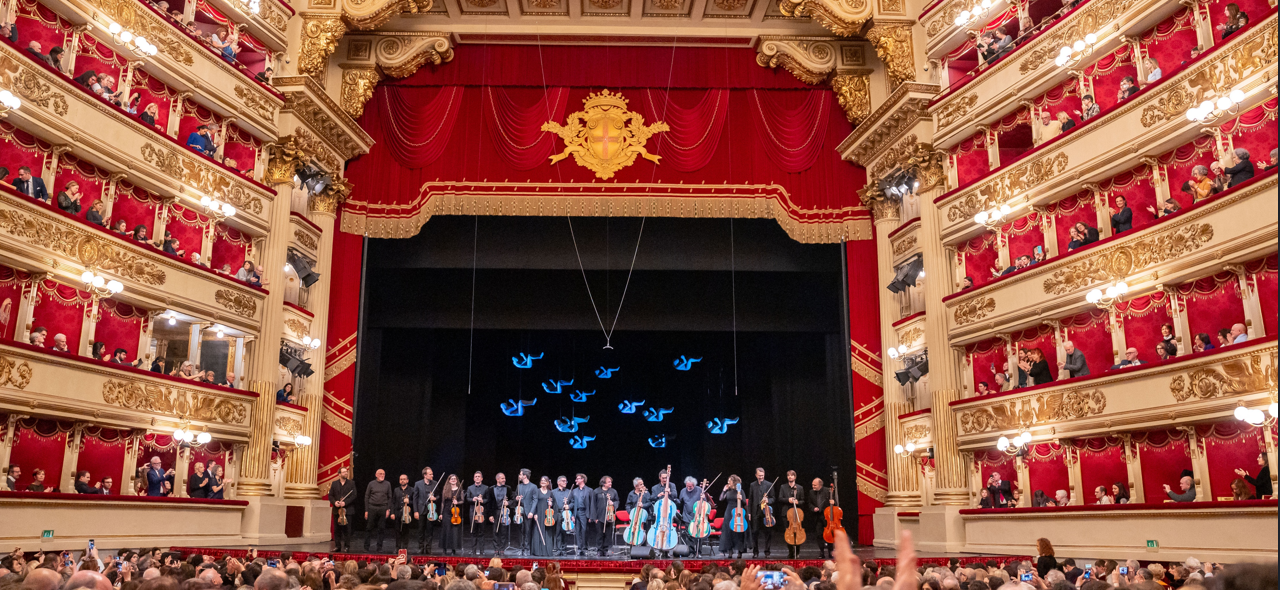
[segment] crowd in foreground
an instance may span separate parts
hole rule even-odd
[[[1104,590],[1111,588],[1205,590],[1256,590],[1278,588],[1277,564],[1226,564],[1202,563],[1194,558],[1167,567],[1155,562],[1144,566],[1136,561],[1099,560],[1080,568],[1072,558],[1058,562],[1048,539],[1039,539],[1037,561],[975,562],[963,566],[954,557],[948,566],[918,567],[909,531],[900,539],[895,567],[861,560],[853,554],[846,534],[838,532],[833,558],[818,566],[796,567],[786,564],[749,565],[740,559],[725,566],[709,564],[696,571],[684,569],[682,561],[672,561],[665,569],[646,563],[632,580],[626,590],[859,590],[864,587],[886,590]],[[135,552],[125,548],[104,559],[92,545],[77,561],[69,552],[25,554],[19,549],[0,560],[0,590],[214,590],[225,588],[232,590],[491,590],[515,587],[519,590],[567,590],[558,561],[530,570],[517,566],[504,570],[500,557],[491,559],[486,567],[479,564],[408,563],[403,555],[384,561],[334,561],[315,554],[299,560],[286,551],[277,559],[265,559],[252,550],[246,559],[206,554],[183,555],[154,548]]]

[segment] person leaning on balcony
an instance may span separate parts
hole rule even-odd
[[[1250,160],[1250,155],[1247,149],[1241,148],[1236,148],[1231,156],[1231,166],[1224,169],[1222,172],[1229,176],[1229,181],[1226,188],[1233,187],[1241,183],[1254,177],[1255,173],[1255,169],[1253,164]]]
[[[1110,367],[1111,371],[1133,365],[1146,364],[1138,358],[1138,350],[1133,347],[1128,347],[1125,352],[1125,358],[1118,363]]]
[[[187,147],[193,150],[209,156],[216,154],[217,147],[211,137],[210,125],[199,125],[196,130],[190,134],[186,143]]]
[[[8,20],[0,24],[0,37],[8,38],[12,43],[16,44],[18,41],[18,32],[16,24],[16,12],[9,17],[14,20]]]
[[[1192,180],[1190,184],[1191,192],[1194,203],[1207,198],[1213,193],[1213,182],[1208,178],[1209,169],[1203,165],[1198,165],[1192,168]]]
[[[1126,76],[1122,78],[1117,95],[1117,103],[1126,100],[1139,91],[1134,78],[1131,76]]]
[[[1127,199],[1123,196],[1118,195],[1115,199],[1116,206],[1110,209],[1111,215],[1110,219],[1112,227],[1113,234],[1118,234],[1132,229],[1132,221],[1133,215],[1132,211],[1127,205]]]
[[[39,177],[34,177],[30,167],[26,166],[21,166],[18,171],[18,178],[14,181],[13,185],[17,191],[32,198],[50,204],[51,200],[43,179]]]
[[[38,60],[56,68],[56,66],[51,61],[49,56],[42,53],[41,51],[42,47],[39,42],[34,40],[29,42],[26,51]]]
[[[1153,206],[1147,206],[1146,210],[1157,219],[1177,212],[1181,208],[1179,203],[1174,198],[1168,198],[1161,204],[1159,209],[1157,209]]]
[[[1226,20],[1214,28],[1222,32],[1221,39],[1225,40],[1233,34],[1246,26],[1249,21],[1248,15],[1239,8],[1238,4],[1234,3],[1230,3],[1225,6],[1224,11],[1226,15]],[[15,43],[17,38],[14,38]]]
[[[44,348],[44,343],[47,337],[47,328],[40,326],[38,326],[31,331],[29,335],[29,344],[30,344],[39,348]]]
[[[1252,477],[1243,469],[1238,468],[1233,471],[1256,489],[1253,497],[1257,499],[1263,499],[1271,497],[1274,493],[1271,480],[1269,464],[1265,453],[1260,453],[1257,458],[1259,469],[1257,475]]]
[[[1086,121],[1096,116],[1100,113],[1100,108],[1095,101],[1092,95],[1087,94],[1082,97],[1082,103],[1083,111],[1079,110],[1074,111],[1076,115],[1080,116],[1082,121]]]
[[[292,383],[285,383],[283,387],[276,392],[276,403],[295,403],[296,399],[293,391],[293,387]]]
[[[78,182],[73,180],[68,182],[62,191],[58,193],[57,198],[58,208],[73,215],[78,214],[81,210],[82,206],[80,201],[82,196]]]
[[[1079,233],[1082,239],[1081,245],[1087,245],[1099,241],[1099,233],[1097,229],[1082,222],[1077,222],[1074,227]]]
[[[270,84],[273,76],[273,68],[267,67],[264,71],[260,72],[255,75],[255,79],[260,82],[264,84]]]
[[[149,103],[142,111],[139,115],[139,120],[148,125],[155,126],[158,130],[160,127],[157,120],[159,112],[158,106],[154,103]]]
[[[1197,353],[1206,351],[1207,350],[1212,350],[1216,347],[1212,344],[1211,337],[1206,333],[1198,333],[1193,339],[1193,352]]]
[[[1236,344],[1246,342],[1249,338],[1246,327],[1243,323],[1237,323],[1232,325],[1229,335],[1231,339],[1231,344]]]
[[[67,343],[67,339],[65,334],[59,333],[54,336],[54,343],[51,350],[66,353],[70,352]]]
[[[1157,59],[1153,57],[1147,57],[1144,61],[1144,66],[1147,68],[1148,72],[1146,80],[1146,84],[1151,84],[1161,79],[1162,73]]]
[[[1061,130],[1065,133],[1076,126],[1076,122],[1064,111],[1059,111],[1057,114],[1057,119],[1061,126]]]
[[[1179,484],[1180,492],[1173,492],[1170,484],[1164,484],[1163,488],[1168,497],[1175,502],[1193,502],[1196,498],[1196,492],[1193,487],[1193,471],[1184,469],[1181,473]]]
[[[1228,177],[1223,170],[1223,166],[1217,161],[1210,163],[1209,168],[1213,176],[1211,177],[1212,187],[1212,194],[1216,194],[1226,190],[1227,186]]]
[[[94,495],[103,494],[101,482],[91,486],[89,483],[90,479],[90,472],[85,470],[77,471],[74,487],[76,493]]]
[[[1065,360],[1059,362],[1060,368],[1067,371],[1070,378],[1080,377],[1089,375],[1090,371],[1084,355],[1070,340],[1064,343]]]
[[[962,285],[961,289],[963,290],[972,289],[974,285],[973,280],[971,276],[965,276],[962,281]]]

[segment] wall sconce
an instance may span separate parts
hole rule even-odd
[[[3,109],[0,113],[0,117],[2,117],[9,111],[18,109],[21,105],[21,100],[11,92],[8,90],[0,90],[0,105]]]
[[[185,423],[173,432],[173,439],[181,443],[192,444],[208,444],[211,440],[211,434],[206,431],[197,433],[189,428],[189,424]]]
[[[989,210],[977,212],[974,217],[974,222],[979,225],[983,225],[989,229],[993,229],[1003,224],[1008,215],[1012,212],[1012,207],[1007,204],[1002,204]]]
[[[109,32],[116,41],[122,44],[135,53],[144,56],[154,56],[159,50],[144,38],[124,29],[119,23],[112,23],[108,28]]]
[[[1237,89],[1232,91],[1227,95],[1220,97],[1215,101],[1204,101],[1197,107],[1188,108],[1186,116],[1189,121],[1201,123],[1209,123],[1225,116],[1233,116],[1238,113],[1240,104],[1244,101],[1244,93]]]
[[[305,447],[311,445],[312,441],[311,437],[304,435],[297,435],[294,440],[295,444],[299,447]]]
[[[975,4],[972,9],[964,10],[955,18],[954,23],[956,27],[963,27],[970,23],[979,19],[993,4],[992,0],[981,0],[981,4]]]
[[[1086,301],[1097,306],[1099,309],[1111,309],[1116,304],[1120,302],[1129,289],[1128,285],[1124,281],[1120,281],[1112,285],[1109,285],[1104,288],[1096,288],[1090,291],[1086,295]]]
[[[908,348],[905,344],[901,344],[895,348],[896,347],[890,347],[887,351],[888,356],[892,359],[896,359],[905,354]]]
[[[908,441],[905,445],[895,445],[894,450],[895,455],[903,457],[910,457],[916,449],[916,445],[912,441]]]
[[[1010,456],[1018,455],[1031,440],[1030,432],[1023,431],[1012,440],[1004,436],[1000,437],[997,442],[997,449]]]
[[[1059,55],[1055,60],[1055,64],[1060,67],[1067,67],[1074,66],[1080,62],[1084,57],[1092,53],[1097,43],[1097,35],[1093,33],[1088,33],[1083,39],[1077,40],[1072,44],[1062,48]]]
[[[1272,402],[1265,411],[1258,409],[1252,409],[1242,406],[1238,406],[1235,410],[1234,415],[1236,419],[1257,427],[1265,425],[1269,427],[1273,425],[1277,420],[1278,409],[1276,402]]]
[[[81,279],[87,290],[97,297],[109,297],[124,291],[124,286],[118,281],[113,279],[109,279],[92,271],[92,269],[87,269],[81,274]]]
[[[306,334],[303,338],[303,344],[309,348],[314,350],[320,347],[321,341],[317,338],[313,338]]]
[[[255,15],[260,14],[261,7],[260,0],[240,0],[241,8]]]
[[[221,221],[226,218],[234,216],[237,212],[235,207],[231,205],[209,197],[204,195],[200,201],[207,215],[215,219],[215,221]]]

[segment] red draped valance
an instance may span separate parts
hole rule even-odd
[[[342,216],[342,230],[378,237],[414,236],[431,215],[444,214],[723,217],[773,217],[799,242],[824,242],[871,238],[869,213],[861,207],[855,191],[864,184],[864,171],[840,159],[835,149],[851,130],[831,90],[801,84],[789,73],[758,67],[744,49],[615,47],[584,51],[579,47],[482,46],[471,49],[466,68],[450,65],[425,69],[406,79],[382,84],[376,91],[359,123],[376,141],[370,153],[350,163],[346,174],[355,187]],[[671,130],[654,134],[644,146],[660,163],[640,158],[605,181],[570,157],[551,165],[549,157],[565,150],[562,138],[541,128],[548,120],[564,125],[567,113],[581,110],[588,95],[607,89],[622,95],[647,126],[662,120]]]

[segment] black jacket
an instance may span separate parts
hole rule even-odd
[[[85,219],[90,223],[101,227],[105,227],[105,221],[102,215],[96,210],[91,209],[85,213]]]
[[[1228,189],[1254,177],[1255,173],[1255,169],[1253,163],[1249,160],[1244,160],[1234,166],[1224,169],[1224,173],[1230,176],[1228,184]]]
[[[392,519],[398,521],[403,512],[406,505],[405,500],[408,500],[407,505],[410,512],[410,521],[412,518],[412,514],[415,501],[415,487],[411,484],[406,485],[403,489],[397,484],[392,489]]]
[[[1131,209],[1127,205],[1111,216],[1111,221],[1113,233],[1121,233],[1132,229],[1132,220],[1133,214]]]
[[[1036,386],[1054,381],[1053,375],[1046,360],[1042,360],[1037,362],[1032,363],[1029,373],[1029,377],[1033,379]]]
[[[51,202],[49,194],[42,178],[32,176],[30,181],[19,178],[13,182],[15,188],[21,193],[47,203]]]
[[[1269,465],[1263,465],[1259,471],[1257,477],[1244,476],[1245,481],[1251,485],[1255,486],[1255,497],[1260,499],[1264,496],[1269,496],[1273,494],[1273,487],[1271,481]]]
[[[188,481],[187,486],[188,496],[192,498],[207,498],[211,487],[211,476],[207,470],[202,474],[192,473]]]
[[[351,507],[355,505],[358,498],[356,488],[354,481],[349,479],[344,482],[340,480],[334,480],[329,487],[328,500],[333,509],[333,513],[336,514],[339,508],[333,505],[339,501],[344,501],[347,507]],[[348,514],[352,514],[349,510]]]

